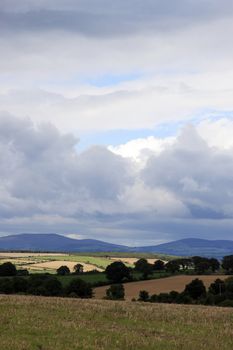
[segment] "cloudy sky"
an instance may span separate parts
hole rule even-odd
[[[79,238],[94,238],[128,245],[149,245],[187,237],[215,239],[233,239],[233,20],[233,0],[117,0],[0,0],[0,217],[0,235],[25,232],[55,232]]]

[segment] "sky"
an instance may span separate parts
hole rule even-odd
[[[57,233],[77,238],[93,238],[133,246],[157,244],[178,239],[193,237],[209,239],[233,239],[233,25],[233,0],[117,0],[0,0],[0,220],[0,235],[23,233]]]

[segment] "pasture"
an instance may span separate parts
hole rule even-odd
[[[152,294],[167,293],[173,290],[178,292],[182,292],[187,284],[190,283],[193,279],[197,278],[201,279],[204,283],[207,288],[208,286],[218,278],[225,279],[231,276],[223,275],[200,275],[202,276],[194,275],[177,275],[179,276],[174,276],[163,278],[132,282],[128,283],[124,283],[125,293],[125,299],[130,300],[133,298],[137,299],[140,291],[145,290]],[[106,294],[106,290],[110,286],[104,286],[102,287],[98,287],[94,289],[95,294],[95,298],[102,299]]]
[[[233,342],[233,310],[228,308],[197,306],[137,303],[127,302],[117,302],[97,300],[81,300],[75,299],[22,296],[0,296],[0,349],[9,350],[101,350],[118,349],[131,350],[219,350],[231,350]]]
[[[74,270],[74,266],[78,263],[82,264],[84,268],[84,272],[95,270],[100,272],[105,270],[108,265],[115,261],[120,261],[124,262],[126,266],[133,267],[135,262],[139,259],[134,256],[130,254],[127,256],[120,256],[118,253],[117,257],[115,256],[109,256],[104,253],[100,257],[100,254],[94,254],[86,255],[78,254],[44,253],[24,253],[0,252],[0,264],[10,260],[18,269],[26,269],[30,272],[35,273],[56,273],[56,270],[62,265],[67,265],[72,273]],[[147,259],[150,263],[154,263],[153,262],[158,259],[156,257]]]

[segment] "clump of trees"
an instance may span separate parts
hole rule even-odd
[[[28,276],[28,270],[17,270],[14,264],[7,262],[0,265],[0,293],[7,294],[25,294],[47,296],[62,296],[82,298],[88,298],[92,297],[93,292],[90,284],[82,280],[74,277],[66,287],[63,286],[59,279],[55,276],[47,274],[33,274]],[[57,271],[57,275],[65,275],[70,273],[69,267],[65,266],[61,266]]]
[[[138,301],[157,303],[166,303],[189,304],[216,305],[217,306],[233,306],[233,276],[225,280],[217,279],[210,285],[207,290],[203,282],[203,281],[197,278],[193,280],[188,284],[186,285],[184,290],[180,293],[176,291],[171,291],[170,293],[166,293],[154,294],[150,296],[148,292],[144,290],[140,291]]]
[[[132,279],[131,273],[131,269],[126,266],[123,262],[119,261],[115,261],[106,267],[105,272],[106,276],[108,280],[114,283],[120,283],[123,281],[128,281]]]
[[[4,277],[0,278],[0,293],[7,294],[25,294],[43,296],[55,296],[66,297],[87,298],[91,298],[93,294],[92,286],[88,283],[78,278],[73,278],[65,288],[60,281],[54,276],[43,274],[37,274],[35,275],[31,275],[27,278],[18,276],[8,277]]]

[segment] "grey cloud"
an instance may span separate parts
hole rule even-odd
[[[185,128],[172,146],[168,145],[159,155],[150,157],[143,170],[138,170],[131,161],[115,154],[103,147],[94,146],[81,153],[77,152],[77,139],[70,134],[62,134],[53,126],[49,124],[34,125],[29,119],[20,120],[9,115],[1,115],[0,120],[0,232],[37,232],[80,233],[87,236],[114,241],[141,242],[156,242],[190,236],[213,238],[221,233],[222,237],[230,238],[232,227],[233,210],[232,201],[233,196],[232,187],[233,159],[232,150],[225,151],[209,147],[193,127],[189,126]]]
[[[232,176],[233,172],[233,161],[232,150],[220,150],[215,148],[209,147],[205,141],[201,138],[194,127],[188,126],[182,132],[173,146],[169,147],[159,155],[151,157],[142,173],[145,183],[152,187],[160,187],[168,189],[187,206],[190,211],[191,216],[199,218],[205,218],[220,219],[233,217],[233,207],[232,203],[233,193],[233,180]]]
[[[47,212],[64,213],[68,215],[75,215],[80,211],[96,210],[97,201],[115,201],[127,184],[131,182],[130,167],[127,161],[104,148],[96,146],[83,153],[78,155],[75,149],[77,141],[72,135],[61,135],[56,128],[48,124],[42,124],[36,127],[28,120],[21,121],[8,115],[0,118],[0,170],[1,185],[8,202],[12,204],[10,211],[18,205],[25,207],[27,216],[27,207],[34,208],[35,213]]]
[[[0,25],[1,31],[8,30],[6,31],[55,30],[62,30],[76,32],[82,35],[89,36],[104,36],[160,31],[167,31],[194,24],[203,21],[230,15],[233,10],[233,5],[231,1],[209,1],[179,0],[168,2],[159,0],[155,1],[148,0],[143,1],[128,0],[124,1],[110,2],[105,0],[95,1],[62,1],[46,2],[42,1],[34,2],[23,1],[19,4],[12,1],[10,6],[7,2],[2,3],[0,17]]]

